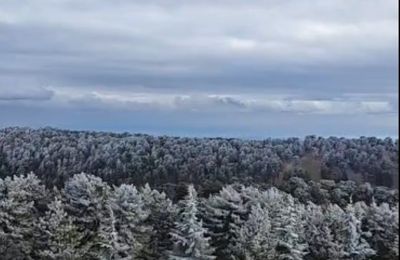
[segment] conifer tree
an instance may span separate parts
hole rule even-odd
[[[304,255],[306,255],[308,248],[304,235],[305,219],[305,214],[304,205],[295,200],[290,194],[287,194],[273,187],[267,190],[263,194],[264,203],[268,210],[271,220],[271,236],[274,243],[273,259],[302,259]]]
[[[150,187],[147,183],[140,191],[144,206],[144,210],[148,213],[148,217],[145,219],[144,224],[149,229],[141,236],[139,241],[143,246],[137,259],[166,259],[168,251],[172,250],[172,245],[170,233],[172,230],[177,212],[176,206],[172,202],[171,200],[167,198],[166,194],[150,188]]]
[[[80,248],[88,253],[84,257],[88,259],[94,259],[108,257],[115,254],[112,244],[112,240],[108,236],[113,227],[111,225],[113,222],[109,206],[110,187],[99,178],[92,175],[83,173],[74,175],[66,184],[63,191],[63,196],[65,201],[67,213],[73,218],[73,222],[78,226],[78,229],[83,231],[85,238]]]
[[[39,234],[37,238],[40,242],[40,247],[36,253],[38,258],[55,260],[60,259],[80,259],[87,253],[79,247],[84,238],[83,235],[74,224],[72,218],[65,212],[63,203],[60,199],[56,197],[55,200],[50,203],[49,208],[44,217],[40,218],[39,222],[36,226]]]
[[[241,228],[237,244],[241,253],[240,258],[246,259],[263,260],[271,259],[274,244],[271,238],[271,222],[268,212],[267,208],[262,208],[259,203],[251,206],[251,211],[248,219]]]
[[[345,220],[341,223],[343,227],[344,235],[345,235],[343,243],[346,254],[349,258],[356,260],[362,260],[367,259],[371,256],[375,255],[376,252],[370,246],[366,240],[362,237],[361,222],[360,220],[356,218],[352,211],[348,212]]]
[[[189,184],[188,189],[188,193],[185,198],[185,199],[180,202],[180,211],[175,226],[175,228],[171,233],[174,243],[174,248],[169,257],[169,259],[180,259],[203,260],[212,259],[216,258],[212,254],[213,250],[209,244],[209,239],[211,238],[206,237],[206,230],[203,226],[202,221],[198,217],[198,202],[197,193],[193,186]]]
[[[309,250],[307,256],[308,258],[318,260],[331,260],[342,259],[344,256],[344,250],[342,245],[335,239],[334,232],[332,231],[328,221],[321,207],[311,203],[306,206],[307,218],[304,233],[305,238],[309,245]]]
[[[116,253],[114,257],[119,257],[119,259],[135,259],[138,255],[143,246],[140,242],[144,242],[142,237],[149,229],[144,224],[144,222],[147,218],[149,214],[148,210],[145,211],[142,196],[133,185],[122,184],[121,186],[115,188],[110,196],[108,210],[109,214],[108,217],[111,237],[110,238],[113,243],[112,245]]]
[[[399,257],[398,245],[399,237],[399,219],[398,206],[391,208],[387,203],[383,203],[379,205],[377,205],[374,200],[368,210],[365,227],[370,233],[370,237],[366,238],[369,242],[373,249],[377,251],[377,255],[382,259],[395,259]]]
[[[13,178],[7,177],[1,185],[3,190],[0,201],[0,254],[3,259],[24,259],[28,258],[33,254],[34,244],[35,244],[34,237],[33,223],[37,222],[41,213],[41,208],[48,201],[47,191],[35,174],[31,173],[25,176],[13,176]]]
[[[246,220],[247,214],[247,210],[243,202],[243,199],[240,193],[231,186],[224,187],[217,195],[211,196],[205,203],[203,211],[203,216],[206,226],[209,230],[212,240],[212,245],[216,250],[215,254],[218,258],[230,256],[234,257],[240,254],[239,249],[235,244],[239,236],[240,230],[241,227]]]
[[[276,242],[275,253],[276,259],[293,260],[301,260],[307,253],[308,245],[304,237],[304,228],[305,224],[304,219],[304,207],[300,204],[295,204],[293,198],[288,194],[282,202],[278,210],[279,216],[275,215],[272,221],[274,224],[272,228],[273,236]]]

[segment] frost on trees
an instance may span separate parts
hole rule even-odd
[[[63,191],[64,198],[67,205],[66,209],[69,214],[74,218],[74,222],[80,230],[84,230],[85,239],[81,245],[82,248],[88,248],[87,251],[89,255],[84,257],[106,257],[113,254],[112,240],[108,237],[110,233],[111,218],[108,204],[108,200],[110,195],[110,187],[99,178],[94,176],[83,173],[75,175],[67,182]]]
[[[317,205],[310,202],[305,204],[291,195],[276,188],[264,189],[250,186],[230,185],[223,188],[219,193],[206,198],[197,198],[197,193],[191,185],[184,200],[174,203],[163,193],[151,188],[147,185],[139,188],[126,184],[111,186],[98,177],[84,173],[75,175],[66,182],[63,189],[47,189],[33,173],[0,179],[0,259],[108,259],[112,260],[131,259],[166,259],[170,258],[185,259],[255,259],[336,259],[343,260],[380,259],[389,260],[398,258],[398,237],[399,225],[398,206],[388,190],[376,192],[374,188],[370,204],[361,201],[353,202],[353,194],[344,183],[339,184],[346,197],[346,208],[332,203]],[[328,192],[336,189],[336,183],[322,183],[320,187]],[[368,197],[372,193],[368,187]],[[375,200],[375,195],[379,196],[380,200]],[[391,203],[381,203],[387,199]]]
[[[45,215],[39,219],[39,222],[35,225],[38,233],[37,238],[41,246],[36,256],[43,259],[77,259],[82,258],[86,255],[85,248],[79,248],[84,238],[83,233],[79,231],[77,227],[73,222],[73,218],[67,214],[64,209],[64,205],[60,199],[56,197],[55,200],[50,203],[49,208]]]
[[[275,183],[286,173],[306,178],[320,173],[324,179],[343,180],[357,177],[374,185],[393,187],[398,168],[398,140],[361,137],[357,139],[309,136],[302,140],[298,138],[254,140],[195,138],[156,137],[145,135],[122,134],[59,130],[48,128],[35,130],[27,128],[0,128],[0,176],[19,174],[24,174],[33,170],[47,186],[55,185],[61,187],[69,177],[78,172],[87,172],[97,176],[112,184],[133,183],[140,185],[147,183],[157,186],[172,182],[182,181],[202,186],[198,193],[218,192],[223,185],[237,181],[244,184]],[[340,203],[346,203],[347,195],[345,189],[333,191],[334,198]],[[314,172],[307,172],[308,168],[301,163],[305,160],[312,159],[321,167]],[[371,200],[370,190],[361,190],[358,199]],[[308,198],[309,192],[305,189],[292,190],[301,198]]]
[[[284,196],[282,202],[277,210],[273,211],[272,220],[273,218],[272,235],[276,244],[274,252],[276,259],[298,260],[303,259],[304,255],[306,255],[308,250],[308,245],[304,237],[304,221],[305,223],[304,215],[305,213],[303,204],[296,204],[290,195],[288,196]]]
[[[205,236],[207,232],[203,225],[202,221],[198,217],[198,202],[197,193],[193,186],[189,184],[188,189],[188,193],[184,200],[180,201],[180,211],[176,222],[175,227],[171,233],[174,244],[173,250],[169,256],[169,259],[186,259],[201,260],[214,259],[213,252],[214,251],[211,247],[209,243],[210,238]]]
[[[383,203],[378,206],[374,201],[371,206],[367,210],[367,216],[365,222],[365,229],[367,229],[370,234],[368,240],[373,249],[377,250],[378,255],[382,255],[382,259],[394,259],[398,258],[399,254],[398,248],[399,236],[399,225],[398,204],[394,207],[390,208],[387,203]]]
[[[111,230],[113,246],[114,249],[119,258],[137,257],[144,244],[143,236],[150,230],[144,225],[144,221],[149,217],[149,211],[144,208],[145,207],[142,196],[133,185],[127,185],[123,184],[122,186],[116,187],[110,195],[109,204],[109,217],[111,225]]]
[[[216,257],[223,257],[229,255],[236,255],[239,248],[235,245],[240,233],[240,228],[245,221],[247,215],[247,211],[243,203],[241,194],[231,186],[224,187],[218,195],[211,196],[205,203],[203,217],[205,221],[205,225],[209,230],[212,240],[212,245],[216,250]]]
[[[307,256],[311,259],[322,259],[331,260],[342,259],[344,256],[344,252],[343,247],[340,242],[336,240],[335,235],[332,228],[329,224],[330,223],[325,214],[323,209],[319,206],[310,203],[306,206],[306,210],[307,214],[304,235],[309,245],[308,253]]]
[[[143,247],[140,253],[140,259],[156,259],[165,258],[168,251],[172,250],[172,243],[170,233],[174,225],[175,218],[177,213],[176,205],[174,205],[170,199],[168,199],[165,193],[160,193],[159,191],[151,189],[149,185],[146,184],[140,191],[144,205],[144,210],[148,212],[148,217],[143,223],[151,229],[145,233],[148,234],[142,237],[144,242],[142,243]]]
[[[252,206],[251,205],[251,210],[247,221],[244,223],[239,232],[239,235],[237,239],[237,245],[239,248],[240,253],[239,257],[246,259],[260,260],[264,260],[271,259],[273,253],[273,249],[274,241],[272,241],[271,232],[271,220],[267,209],[263,207],[258,203]]]
[[[0,199],[0,254],[3,259],[23,259],[24,257],[33,253],[34,243],[35,245],[33,224],[36,223],[41,211],[41,206],[47,202],[47,191],[43,185],[41,185],[39,179],[32,173],[25,176],[15,176],[12,178],[8,177],[0,183],[0,188],[2,192]]]

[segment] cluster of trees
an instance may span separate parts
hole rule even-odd
[[[249,140],[214,138],[199,138],[157,137],[145,135],[120,134],[96,132],[59,130],[50,128],[45,128],[36,130],[28,128],[5,128],[0,131],[0,176],[19,174],[34,171],[47,186],[62,186],[69,177],[80,172],[88,172],[101,178],[111,184],[131,183],[137,185],[149,184],[167,192],[173,198],[177,186],[185,187],[186,183],[193,183],[202,196],[219,191],[224,185],[239,182],[246,184],[267,184],[280,185],[285,184],[288,178],[295,176],[316,181],[323,179],[330,179],[337,182],[351,180],[357,183],[368,182],[375,186],[392,187],[397,184],[398,172],[398,139],[367,137],[352,139],[331,137],[327,138],[309,136],[303,139],[295,138],[281,139]]]
[[[399,229],[398,204],[377,203],[373,197],[369,206],[362,201],[356,202],[351,200],[344,208],[332,203],[318,205],[311,202],[304,203],[291,195],[275,188],[259,189],[251,186],[229,185],[207,198],[198,197],[196,190],[192,185],[187,185],[183,199],[174,204],[165,194],[146,185],[138,187],[129,184],[109,185],[97,176],[81,173],[69,178],[61,189],[49,188],[42,184],[37,176],[32,174],[9,177],[0,180],[0,259],[187,259],[199,260],[214,259],[261,260],[270,259],[356,259],[398,259],[398,233]]]
[[[278,187],[295,197],[305,204],[309,201],[319,205],[330,203],[336,204],[342,207],[346,207],[348,203],[352,202],[362,201],[368,205],[374,200],[378,203],[387,203],[390,205],[396,205],[399,201],[399,196],[398,189],[392,189],[382,186],[377,186],[373,187],[368,183],[357,184],[353,181],[341,181],[336,183],[331,180],[321,180],[317,182],[311,180],[307,181],[299,177],[292,177]]]

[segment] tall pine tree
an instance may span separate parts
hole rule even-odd
[[[206,230],[203,226],[202,221],[198,217],[198,202],[197,193],[193,186],[189,184],[188,189],[188,193],[184,200],[180,202],[181,210],[179,213],[177,222],[175,224],[175,228],[171,233],[174,243],[174,248],[169,257],[169,259],[179,259],[202,260],[212,259],[216,258],[212,255],[213,251],[209,244],[209,239],[211,238],[206,237]]]

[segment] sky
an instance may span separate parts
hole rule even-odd
[[[0,128],[11,126],[50,127],[73,129],[140,133],[181,136],[213,136],[251,138],[302,136],[311,135],[356,137],[361,136],[398,137],[398,1],[386,0],[326,0],[322,1],[300,0],[206,0],[198,1],[176,0],[151,0],[145,1],[123,0],[0,0]]]

